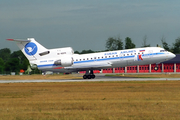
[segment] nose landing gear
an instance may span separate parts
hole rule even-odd
[[[90,73],[89,70],[87,70],[85,75],[83,75],[83,79],[94,79],[95,77],[94,72],[93,74],[93,70],[90,70]]]
[[[155,71],[159,70],[158,69],[158,64],[156,64],[156,66],[154,68]]]

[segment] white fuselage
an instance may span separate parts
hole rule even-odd
[[[27,38],[27,40],[15,39],[6,39],[9,41],[15,41],[20,49],[27,58],[32,68],[36,68],[36,66],[41,70],[44,72],[47,71],[59,72],[63,72],[84,71],[85,69],[87,75],[83,76],[84,79],[88,78],[96,78],[93,74],[93,70],[97,70],[109,68],[121,67],[139,65],[158,63],[174,58],[175,56],[173,53],[166,51],[162,48],[157,47],[153,47],[139,48],[123,50],[111,51],[95,53],[87,54],[74,54],[73,48],[69,47],[53,49],[48,49],[43,46],[37,42],[34,38]],[[87,72],[90,71],[90,73]]]
[[[175,56],[173,53],[166,51],[162,48],[156,47],[148,47],[146,48],[139,48],[123,50],[111,51],[95,53],[88,54],[84,54],[78,55],[80,54],[73,54],[69,56],[71,56],[73,60],[73,64],[71,66],[67,66],[65,67],[61,65],[57,65],[53,63],[60,58],[66,57],[66,55],[64,55],[58,54],[58,49],[49,49],[51,54],[49,54],[49,57],[45,55],[43,59],[30,61],[31,64],[36,64],[38,68],[39,69],[43,71],[65,72],[81,71],[86,70],[94,70],[110,68],[121,67],[139,65],[158,63],[174,58]]]

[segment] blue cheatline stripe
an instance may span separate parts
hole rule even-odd
[[[101,61],[114,60],[119,59],[120,60],[121,59],[134,58],[135,55],[130,55],[132,56],[125,56],[117,57],[107,58],[97,59],[91,60],[79,61],[75,61],[74,64],[86,63],[91,62]],[[151,56],[164,54],[166,53],[152,53],[148,54],[142,54],[142,56]],[[38,65],[38,67],[45,67],[52,66],[56,66],[59,67],[57,65],[53,64],[46,64],[44,65]]]
[[[44,67],[53,66],[57,66],[54,64],[46,64],[44,65],[39,65],[36,67]]]

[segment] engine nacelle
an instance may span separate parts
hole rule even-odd
[[[56,65],[60,65],[64,67],[71,66],[73,65],[73,57],[68,55],[64,55],[63,57],[62,55],[60,59],[55,61],[54,64]]]

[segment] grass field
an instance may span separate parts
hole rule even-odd
[[[180,119],[180,81],[133,81],[129,82],[125,81],[123,82],[82,82],[60,83],[18,83],[0,84],[0,119],[5,120],[9,119],[20,120],[26,120],[24,119],[33,120],[42,120],[46,119],[57,120],[55,119],[62,120],[124,120],[135,119],[150,120],[154,119],[161,120],[176,120]]]

